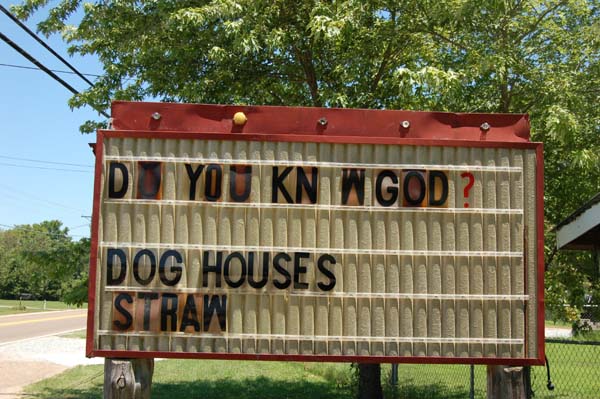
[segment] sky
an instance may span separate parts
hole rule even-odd
[[[11,67],[3,64],[31,67],[36,67],[2,40],[0,42],[0,79],[0,229],[7,229],[15,225],[39,223],[46,220],[60,220],[74,239],[89,237],[90,223],[93,195],[93,174],[94,156],[87,143],[96,142],[95,134],[80,134],[79,127],[86,119],[103,120],[92,108],[70,109],[67,102],[71,95],[69,91],[42,71]],[[66,71],[70,70],[6,16],[0,12],[0,31],[18,45],[49,68]],[[39,36],[82,73],[99,74],[102,70],[100,63],[92,57],[70,57],[60,37],[54,36],[48,39]],[[56,73],[80,92],[87,87],[87,83],[75,74]],[[46,14],[43,10],[24,23],[35,32],[35,23]],[[16,1],[0,0],[0,4],[7,8]],[[87,77],[94,82],[95,77]],[[65,163],[74,165],[54,164]]]

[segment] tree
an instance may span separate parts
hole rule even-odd
[[[29,273],[31,266],[19,253],[19,235],[17,231],[11,230],[0,231],[0,297],[7,298],[19,298],[20,294],[25,293],[31,293],[36,290],[32,288],[28,279]]]
[[[148,98],[187,102],[323,106],[431,110],[462,112],[530,112],[534,139],[545,143],[546,179],[546,219],[547,231],[600,188],[600,121],[598,107],[600,75],[600,8],[597,0],[410,0],[400,2],[380,0],[310,1],[272,0],[103,1],[85,5],[83,17],[76,26],[68,26],[66,20],[82,5],[80,0],[62,0],[37,27],[45,34],[61,32],[74,53],[97,55],[105,70],[94,87],[70,99],[72,108],[90,104],[97,108],[107,108],[111,100],[140,100]],[[566,280],[573,284],[597,286],[597,280],[585,272],[560,282],[551,272],[547,289],[558,292],[557,303],[572,301],[558,287]],[[25,19],[49,0],[29,0],[12,9]],[[568,266],[566,255],[555,255],[549,244],[547,254],[558,270]],[[99,123],[87,121],[81,129],[91,132]]]
[[[0,232],[0,296],[17,298],[23,293],[29,293],[44,299],[62,299],[69,303],[80,305],[86,301],[86,295],[82,295],[81,285],[87,282],[87,272],[89,261],[89,239],[83,239],[74,243],[68,235],[68,229],[63,227],[60,221],[45,221],[39,224],[27,225],[21,225],[9,230]]]
[[[61,286],[61,299],[65,302],[73,305],[80,306],[88,301],[88,288],[89,276],[88,269],[90,254],[90,240],[87,238],[81,238],[80,240],[71,242],[69,254],[69,263],[73,266],[63,278]]]

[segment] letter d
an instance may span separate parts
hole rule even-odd
[[[109,248],[107,251],[107,280],[106,285],[117,285],[121,284],[124,280],[126,276],[127,264],[127,257],[125,253],[122,249],[114,248]],[[113,277],[113,269],[118,265],[119,267],[119,274],[117,278]],[[115,257],[118,258],[119,263],[115,265]]]
[[[127,167],[123,163],[115,162],[111,162],[109,166],[108,193],[108,198],[123,198],[128,190],[129,176]],[[117,191],[115,188],[115,184],[116,176],[115,172],[118,168],[121,172],[122,178],[122,183],[120,189]]]

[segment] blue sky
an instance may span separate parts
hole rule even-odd
[[[75,239],[89,235],[89,218],[91,214],[93,191],[93,169],[94,157],[87,143],[95,142],[95,135],[82,135],[77,128],[87,119],[102,119],[90,107],[73,110],[66,104],[71,95],[69,91],[42,71],[23,69],[0,65],[0,230],[14,225],[35,223],[55,219],[62,221]],[[50,69],[69,70],[63,64],[2,13],[0,17],[0,31],[40,61]],[[68,57],[65,44],[56,36],[44,40],[81,72],[95,74],[101,73],[101,66],[94,58]],[[29,61],[4,42],[0,40],[0,63],[34,67]],[[84,90],[87,84],[76,75],[58,73],[60,77],[78,90]],[[41,11],[25,24],[34,31],[36,22],[45,14]],[[28,161],[10,158],[16,158],[81,165],[73,166]],[[6,9],[14,2],[0,1]]]

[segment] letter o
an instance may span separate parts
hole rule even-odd
[[[426,195],[426,185],[425,180],[421,173],[414,171],[410,171],[405,174],[403,185],[403,192],[405,201],[410,205],[415,206],[419,206],[423,201]],[[416,179],[419,186],[419,195],[415,198],[411,197],[411,186],[410,188],[411,179]]]
[[[134,259],[133,266],[133,273],[135,280],[139,283],[143,285],[148,285],[153,279],[155,275],[156,271],[156,258],[153,252],[148,249],[143,249],[137,253]],[[141,259],[144,255],[148,257],[150,261],[150,272],[147,278],[142,278],[139,273],[139,264]]]
[[[237,288],[241,286],[245,282],[246,272],[246,262],[244,256],[239,252],[233,252],[225,259],[224,266],[223,275],[224,273],[224,278],[228,285],[233,288]],[[230,277],[230,273],[231,263],[234,259],[238,259],[240,263],[241,269],[241,274],[239,280],[233,281]]]

